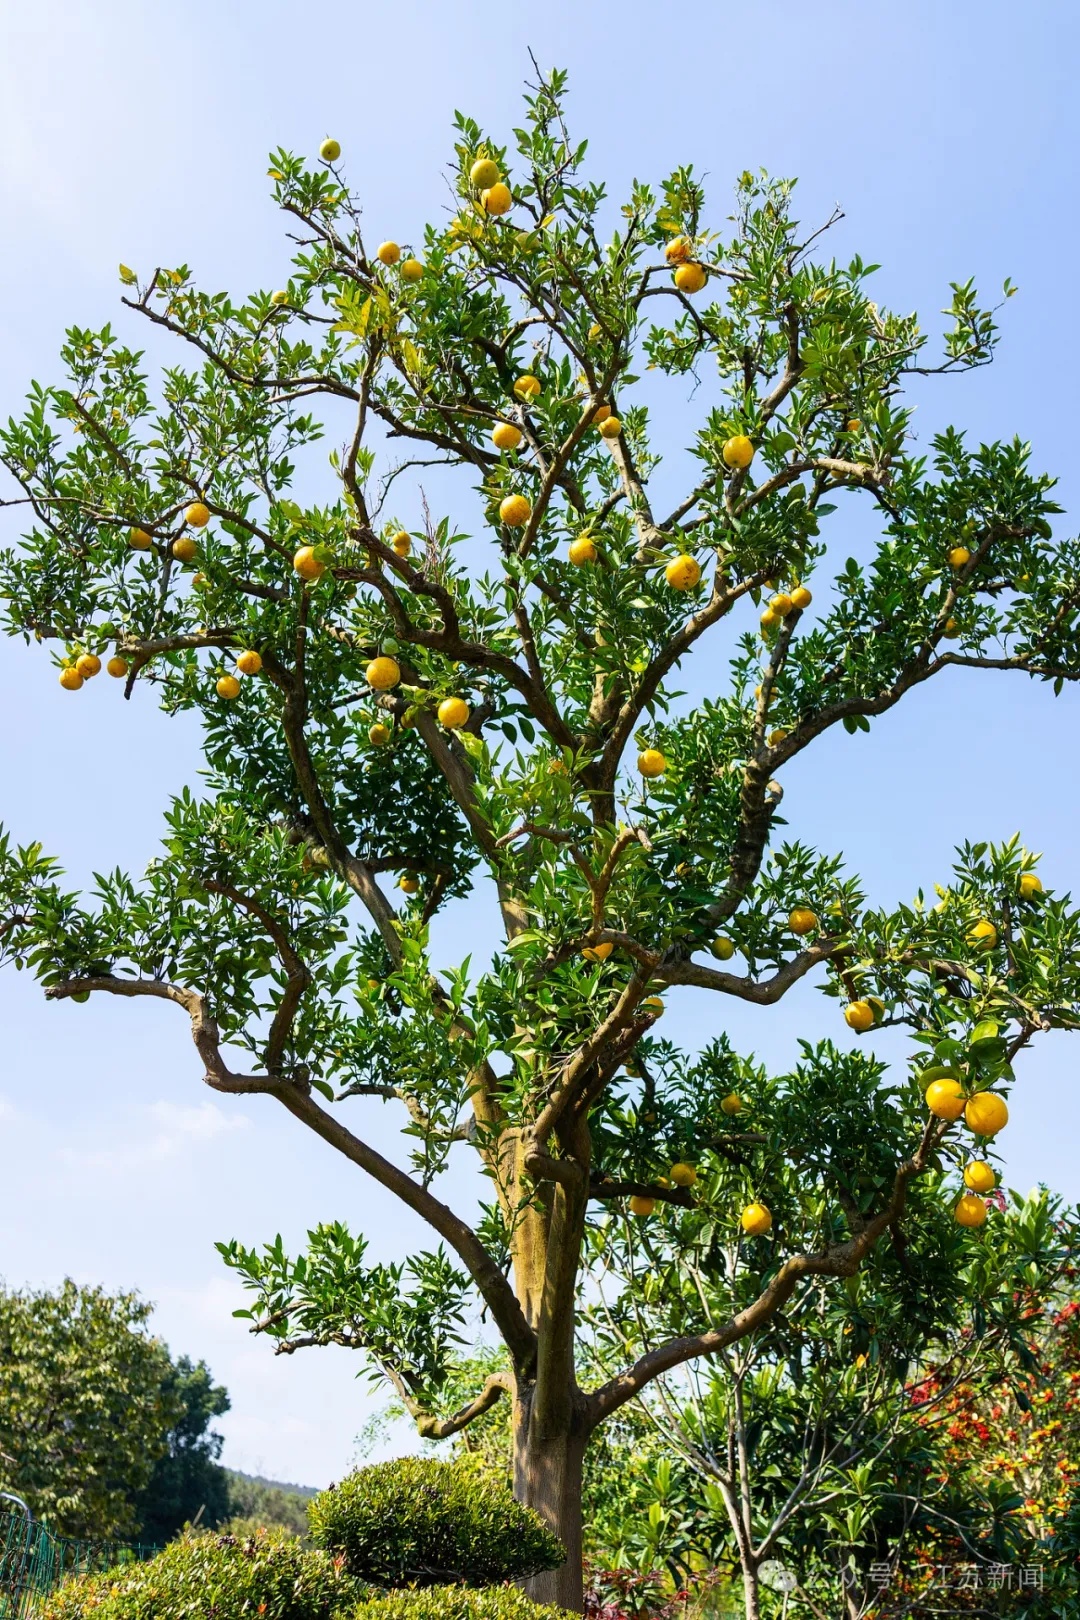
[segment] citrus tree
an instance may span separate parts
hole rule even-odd
[[[53,998],[154,996],[186,1014],[204,1080],[218,1092],[271,1097],[429,1224],[438,1246],[395,1267],[368,1264],[363,1238],[336,1224],[315,1232],[308,1255],[226,1248],[254,1291],[252,1320],[284,1350],[338,1341],[373,1357],[426,1433],[454,1433],[506,1396],[513,1407],[516,1491],[555,1526],[569,1553],[564,1570],[535,1579],[536,1596],[578,1602],[581,1462],[591,1433],[661,1374],[734,1344],[798,1302],[808,1278],[853,1276],[881,1238],[902,1234],[910,1188],[937,1164],[954,1120],[986,1139],[1003,1125],[1013,1061],[1039,1031],[1077,1021],[1079,921],[1020,847],[969,846],[935,903],[874,910],[835,856],[777,836],[784,766],[834,727],[860,732],[914,689],[955,669],[1013,671],[1054,684],[1080,675],[1078,546],[1051,538],[1052,486],[1020,442],[972,447],[954,430],[916,447],[903,390],[910,373],[959,373],[992,359],[997,326],[968,283],[955,285],[940,358],[916,323],[870,301],[863,262],[829,263],[791,213],[791,185],[743,174],[731,217],[714,226],[690,168],[611,207],[565,128],[558,73],[534,86],[513,155],[460,115],[452,176],[457,212],[411,245],[369,240],[331,138],[314,166],[280,151],[270,173],[298,249],[288,284],[240,300],[199,290],[186,266],[122,272],[125,315],[176,346],[157,382],[112,328],[69,333],[62,386],[36,387],[0,445],[27,533],[2,563],[8,628],[56,644],[61,686],[79,703],[105,663],[119,690],[150,684],[167,713],[196,710],[205,730],[206,786],[171,805],[162,854],[141,880],[113,873],[88,898],[68,893],[51,856],[8,842],[0,859],[5,953],[32,966]],[[683,1288],[666,1337],[592,1388],[575,1376],[576,1307],[588,1269],[632,1220],[677,1259],[685,1221],[703,1221],[753,1261],[732,1276],[729,1317],[709,1323]],[[912,1076],[896,1078],[864,1051],[820,1047],[774,1084],[718,1041],[695,1057],[654,1036],[670,985],[768,1007],[813,972],[861,1035],[883,1022],[911,1029]],[[432,963],[428,929],[482,874],[489,879],[503,944],[487,968]],[[476,1299],[510,1358],[455,1414],[438,1414],[443,1374]],[[691,395],[698,409],[673,506],[659,507],[651,407],[667,386]],[[438,1174],[462,1153],[483,1173],[480,1219],[438,1197]],[[865,519],[859,556],[830,559],[825,538],[838,495]],[[370,1144],[364,1117],[383,1106],[400,1114],[404,1153],[393,1160]],[[420,480],[459,471],[461,515],[429,515]],[[956,1209],[975,1231],[987,1208],[974,1191]],[[753,1107],[776,1094],[765,1130]]]

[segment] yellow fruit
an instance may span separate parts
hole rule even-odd
[[[733,941],[725,936],[717,936],[711,943],[710,950],[715,957],[722,961],[730,960],[735,953],[735,946]]]
[[[692,251],[692,245],[689,239],[684,236],[679,236],[672,239],[665,247],[665,257],[668,263],[676,265],[686,263],[690,258]]]
[[[730,1117],[737,1115],[742,1110],[743,1104],[741,1098],[735,1093],[731,1093],[721,1100],[721,1109],[724,1114]]]
[[[102,666],[101,660],[96,654],[84,653],[76,659],[75,670],[84,680],[92,678],[100,672]]]
[[[384,266],[393,266],[399,261],[401,253],[399,245],[392,241],[384,241],[377,249],[376,256]]]
[[[651,1215],[655,1207],[655,1199],[642,1195],[633,1195],[629,1202],[630,1211],[634,1216],[643,1217]]]
[[[780,618],[784,618],[792,611],[793,603],[791,596],[785,593],[779,593],[771,598],[769,605],[770,609]]]
[[[787,728],[780,727],[774,729],[768,734],[767,741],[769,747],[777,747],[791,734]]]
[[[325,565],[316,555],[315,546],[307,545],[298,549],[293,558],[293,568],[305,581],[312,582],[317,581],[325,571]]]
[[[410,895],[417,893],[420,887],[419,879],[415,873],[403,873],[398,882],[398,886],[405,894]]]
[[[459,729],[467,723],[471,712],[468,704],[460,696],[452,696],[442,701],[439,705],[437,713],[440,724],[447,729]]]
[[[964,1112],[965,1122],[973,1134],[984,1137],[995,1136],[1008,1122],[1008,1108],[1003,1098],[994,1092],[984,1091],[977,1093],[968,1099]]]
[[[853,434],[860,431],[862,425],[860,419],[852,418],[846,422],[846,431]]]
[[[973,1160],[966,1165],[963,1174],[965,1185],[974,1192],[982,1194],[990,1191],[996,1186],[997,1180],[996,1172],[987,1162],[980,1160]]]
[[[853,1030],[859,1033],[865,1032],[871,1028],[875,1021],[874,1008],[865,1000],[857,1000],[848,1004],[844,1011],[845,1022]]]
[[[492,216],[502,216],[509,212],[512,206],[512,195],[508,186],[500,181],[482,190],[480,202],[485,212]]]
[[[526,401],[536,398],[541,392],[541,384],[539,379],[529,373],[517,378],[513,386],[513,393],[521,400]]]
[[[790,598],[793,609],[801,611],[808,607],[812,600],[812,594],[808,588],[800,585],[793,588],[790,594]]]
[[[595,323],[591,325],[587,334],[587,341],[591,343],[595,341],[602,336],[603,330],[599,324]]]
[[[240,652],[236,660],[237,668],[245,675],[255,675],[261,671],[263,662],[260,654],[251,648]]]
[[[500,422],[494,428],[492,434],[492,440],[496,448],[500,451],[511,451],[517,448],[522,441],[523,435],[518,427],[510,423]]]
[[[389,691],[400,682],[401,676],[400,668],[396,660],[388,656],[378,656],[367,664],[365,675],[368,684],[374,691]]]
[[[770,1210],[763,1203],[753,1202],[744,1208],[741,1215],[741,1224],[744,1232],[750,1235],[763,1235],[771,1229],[773,1220]]]
[[[654,995],[643,998],[641,1005],[642,1010],[655,1018],[663,1015],[665,1008],[662,998],[658,996]]]
[[[319,150],[320,156],[324,162],[333,163],[340,157],[341,149],[338,141],[328,137],[321,144]]]
[[[1019,879],[1019,893],[1023,899],[1031,899],[1036,895],[1042,893],[1043,886],[1037,874],[1033,872],[1024,872]]]
[[[587,959],[594,962],[603,962],[610,956],[615,946],[612,942],[601,942],[593,946],[584,947],[581,954]]]
[[[808,908],[802,907],[796,907],[790,913],[788,923],[789,930],[799,936],[805,935],[818,928],[819,922],[816,914]]]
[[[699,263],[695,261],[689,261],[679,265],[674,272],[674,281],[679,290],[688,294],[694,294],[701,290],[706,284],[708,278],[705,268]]]
[[[239,680],[234,675],[226,674],[219,678],[216,684],[216,691],[221,698],[231,700],[239,696],[241,688]]]
[[[962,570],[971,560],[971,554],[966,546],[956,546],[949,551],[948,560],[951,567],[956,570]]]
[[[924,1092],[924,1099],[929,1111],[937,1117],[951,1122],[957,1120],[964,1111],[965,1103],[960,1083],[957,1079],[941,1078],[931,1082]]]
[[[608,404],[604,403],[597,406],[593,412],[592,421],[599,426],[611,417],[612,413],[612,407]]]
[[[676,1186],[682,1188],[689,1188],[695,1184],[698,1178],[696,1169],[691,1165],[684,1162],[679,1162],[672,1166],[670,1173],[670,1181]]]
[[[198,548],[197,543],[192,536],[182,536],[173,542],[171,549],[173,557],[182,562],[191,562],[197,554]]]
[[[84,679],[75,666],[62,669],[59,676],[59,684],[66,690],[80,690],[84,683]]]
[[[950,617],[946,622],[943,633],[946,638],[953,639],[957,638],[960,634],[960,628],[958,622],[954,618]]]
[[[954,1214],[957,1223],[962,1226],[972,1228],[982,1226],[986,1222],[988,1213],[985,1201],[971,1193],[964,1193],[955,1205]]]
[[[580,536],[570,544],[568,551],[568,559],[572,565],[581,566],[594,563],[597,559],[598,554],[596,544],[588,534]]]
[[[208,523],[211,515],[208,507],[201,501],[197,501],[187,507],[184,514],[185,521],[190,527],[197,528],[205,527]]]
[[[287,290],[276,290],[271,295],[271,305],[280,306],[287,304],[289,300],[289,294]]]
[[[123,658],[116,655],[109,659],[106,668],[109,675],[115,678],[125,678],[129,672],[129,663]]]
[[[701,576],[701,568],[695,558],[688,554],[682,554],[668,563],[665,569],[665,579],[670,587],[679,591],[693,589],[699,583]]]
[[[622,429],[622,425],[620,419],[613,415],[609,415],[599,425],[600,434],[606,439],[614,439],[620,436]]]
[[[495,161],[489,158],[478,158],[472,165],[469,172],[469,179],[472,186],[480,190],[489,189],[498,183],[501,178],[501,172]]]
[[[383,746],[390,742],[392,734],[390,727],[381,722],[375,722],[369,729],[368,734],[370,743],[375,746]]]
[[[754,447],[750,439],[745,435],[739,434],[731,437],[723,444],[722,456],[725,463],[729,468],[741,470],[748,468],[752,461],[755,453]]]
[[[996,926],[986,919],[981,919],[969,929],[966,936],[969,943],[979,948],[989,950],[996,947],[998,939],[998,932]]]
[[[393,550],[399,557],[404,558],[410,555],[412,547],[411,539],[407,531],[399,531],[393,535],[390,542]]]
[[[520,527],[527,524],[531,515],[531,504],[525,496],[520,494],[513,494],[503,499],[499,508],[499,515],[502,522],[509,527]]]
[[[639,773],[646,778],[657,778],[665,773],[667,766],[667,762],[663,753],[657,749],[647,749],[639,754],[637,762]]]
[[[408,284],[415,284],[422,278],[424,270],[424,263],[413,257],[409,257],[401,264],[400,273],[401,279]]]
[[[151,535],[141,528],[135,527],[130,529],[128,538],[131,549],[142,550],[149,549],[152,543]]]

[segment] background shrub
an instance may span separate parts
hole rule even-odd
[[[566,1620],[567,1611],[556,1607],[533,1603],[519,1588],[512,1586],[490,1587],[478,1590],[456,1585],[397,1591],[363,1602],[350,1612],[349,1620]]]
[[[278,1530],[262,1531],[245,1540],[212,1533],[182,1535],[151,1560],[68,1581],[51,1596],[43,1612],[43,1620],[249,1620],[257,1614],[264,1620],[327,1620],[354,1606],[365,1590],[328,1554],[304,1547],[295,1537]]]
[[[312,1539],[330,1553],[343,1554],[351,1574],[387,1586],[457,1583],[476,1586],[518,1578],[561,1566],[566,1556],[561,1543],[533,1511],[518,1504],[500,1480],[467,1462],[448,1463],[424,1458],[405,1458],[360,1469],[315,1498],[309,1510]]]

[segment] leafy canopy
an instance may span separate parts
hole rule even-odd
[[[224,1092],[266,1092],[427,1219],[443,1246],[400,1267],[368,1267],[362,1238],[331,1225],[302,1257],[225,1246],[255,1293],[254,1320],[286,1349],[337,1340],[368,1351],[430,1432],[449,1432],[487,1411],[508,1384],[497,1373],[459,1413],[433,1418],[474,1289],[508,1346],[516,1392],[567,1378],[578,1267],[643,1244],[663,1334],[587,1400],[586,1430],[663,1372],[761,1326],[812,1276],[850,1275],[902,1216],[912,1183],[960,1158],[955,1136],[921,1107],[926,1066],[945,1068],[967,1091],[1011,1085],[1014,1059],[1038,1031],[1077,1024],[1078,914],[1034,876],[1028,851],[967,843],[937,900],[876,911],[836,856],[777,838],[784,766],[834,726],[863,731],[914,688],[955,668],[1016,671],[1057,687],[1080,674],[1078,543],[1053,537],[1052,484],[1021,441],[974,446],[953,428],[918,446],[904,389],[912,373],[960,373],[991,360],[998,328],[968,282],[955,284],[940,358],[914,316],[893,315],[868,296],[873,265],[830,261],[792,213],[792,184],[744,173],[729,218],[717,221],[689,167],[613,206],[564,128],[562,74],[533,87],[513,155],[460,115],[452,176],[457,212],[403,251],[369,242],[342,170],[277,152],[270,174],[298,246],[287,285],[239,299],[199,289],[187,266],[121,272],[128,312],[177,342],[159,381],[111,327],[68,333],[63,385],[37,386],[0,443],[30,527],[0,569],[8,629],[53,644],[72,702],[99,658],[203,722],[207,782],[171,805],[162,854],[140,881],[115,871],[80,898],[37,846],[0,845],[3,953],[34,970],[53,997],[153,995],[186,1011],[207,1083]],[[916,1047],[909,1077],[896,1078],[862,1049],[807,1047],[791,1075],[771,1078],[719,1038],[694,1057],[654,1033],[664,988],[679,984],[768,1006],[814,969],[861,1022],[906,1026]],[[483,872],[492,880],[505,945],[489,965],[432,969],[428,927]],[[477,1231],[434,1196],[431,1184],[455,1151],[478,1156],[492,1202]],[[421,482],[430,464],[457,470],[473,493],[467,530],[429,512]],[[379,1104],[398,1109],[412,1162],[408,1173],[372,1149],[358,1120]],[[673,388],[694,398],[696,422],[678,466],[654,421]],[[716,1265],[730,1315],[714,1327],[689,1281],[692,1256]],[[747,1200],[767,1201],[775,1224],[726,1265]],[[856,556],[830,555],[829,521],[841,503],[862,520]],[[924,1195],[909,1218],[933,1229],[944,1267],[963,1244]],[[497,167],[509,191],[472,183],[478,157]],[[626,1215],[630,1195],[658,1206],[648,1232]],[[319,438],[329,439],[330,480],[317,478]],[[689,1161],[696,1183],[673,1185],[674,1162]],[[681,490],[665,513],[656,492],[665,479]]]

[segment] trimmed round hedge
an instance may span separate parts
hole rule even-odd
[[[561,1543],[535,1512],[519,1504],[502,1483],[478,1467],[423,1458],[404,1458],[363,1468],[318,1495],[308,1507],[312,1539],[329,1553],[342,1555],[350,1574],[383,1586],[485,1585],[520,1578],[562,1565],[566,1555]]]
[[[517,1587],[505,1586],[474,1589],[455,1584],[397,1591],[362,1603],[349,1612],[348,1620],[566,1620],[568,1611],[556,1607],[534,1603]]]
[[[331,1620],[354,1609],[367,1590],[327,1553],[307,1548],[295,1537],[283,1531],[261,1531],[245,1539],[208,1532],[183,1534],[150,1560],[68,1580],[53,1593],[42,1612],[42,1620],[254,1620]]]

